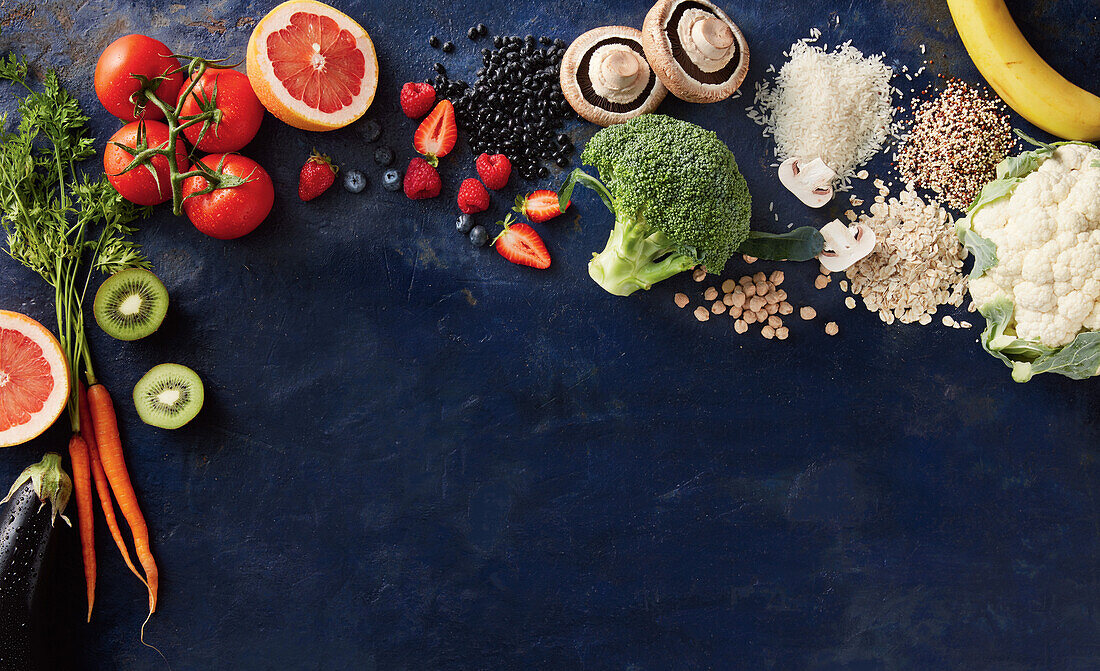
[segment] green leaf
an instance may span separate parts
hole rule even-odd
[[[1072,342],[1054,353],[1038,358],[1031,366],[1032,375],[1047,372],[1053,372],[1076,380],[1085,379],[1100,374],[1100,332],[1088,331],[1079,334]]]
[[[1018,382],[1027,382],[1035,375],[1047,372],[1063,375],[1072,379],[1085,379],[1100,374],[1100,332],[1088,331],[1078,334],[1072,342],[1061,348],[1051,348],[1035,340],[1019,338],[1014,332],[1014,304],[1003,295],[978,309],[988,322],[980,338],[983,349],[1012,368],[1012,378]]]
[[[750,231],[748,236],[737,249],[739,253],[765,260],[808,261],[818,256],[824,247],[824,238],[816,228],[809,226],[804,226],[783,234],[776,234],[758,231]]]
[[[970,278],[975,279],[981,277],[991,268],[998,264],[998,259],[996,253],[996,245],[990,240],[979,235],[964,223],[968,220],[962,220],[956,227],[957,236],[963,244],[974,257],[974,265],[970,273]]]
[[[1015,134],[1026,142],[1043,150],[1051,152],[1059,145],[1053,144],[1045,143],[1036,139],[1019,129],[1014,129]]]
[[[996,180],[988,183],[983,188],[966,213],[970,216],[980,208],[1002,198],[1010,195],[1022,178],[1015,177]]]
[[[1007,178],[1019,178],[1024,177],[1037,169],[1041,163],[1037,152],[1023,152],[1023,153],[1003,159],[996,167],[996,178],[999,180]]]
[[[603,183],[591,175],[578,168],[571,173],[559,190],[559,207],[562,212],[566,211],[571,200],[572,194],[576,185],[580,184],[595,191],[600,197],[606,207],[612,214],[616,214],[613,196]]]

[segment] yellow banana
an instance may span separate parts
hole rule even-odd
[[[1093,141],[1100,140],[1100,98],[1070,82],[1047,64],[1034,50],[1018,29],[1003,0],[946,0],[963,43],[980,72],[1001,98],[1019,114],[1038,127],[1062,139]]]

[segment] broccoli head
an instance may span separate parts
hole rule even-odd
[[[719,272],[749,234],[751,200],[746,181],[739,171],[734,155],[715,133],[685,121],[651,113],[602,130],[589,141],[582,154],[582,162],[597,168],[603,184],[581,171],[574,172],[562,195],[577,181],[598,191],[615,216],[615,225],[604,250],[594,256],[588,267],[591,277],[610,293],[625,296],[700,264],[712,272]]]

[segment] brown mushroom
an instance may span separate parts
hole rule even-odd
[[[618,26],[606,26],[589,31],[575,40],[565,53],[560,68],[561,88],[566,98],[577,113],[587,120],[605,127],[626,121],[637,116],[653,112],[668,93],[648,64],[641,43],[641,33],[633,28]]]
[[[743,34],[726,13],[708,0],[659,0],[648,12],[642,30],[642,43],[650,65],[669,91],[679,98],[690,102],[709,103],[726,99],[736,91],[748,72],[749,50]]]

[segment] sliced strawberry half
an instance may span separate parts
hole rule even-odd
[[[458,133],[453,104],[448,100],[441,100],[416,130],[413,143],[416,151],[425,156],[429,163],[435,167],[438,163],[438,158],[445,156],[452,151],[457,141]]]
[[[542,223],[563,214],[559,206],[558,194],[549,190],[538,190],[527,196],[517,196],[515,203],[514,211],[525,216],[534,223]]]
[[[522,222],[516,223],[512,216],[508,215],[502,223],[504,230],[494,239],[493,244],[498,253],[510,262],[539,269],[546,269],[551,265],[551,259],[549,253],[543,241],[534,229]]]

